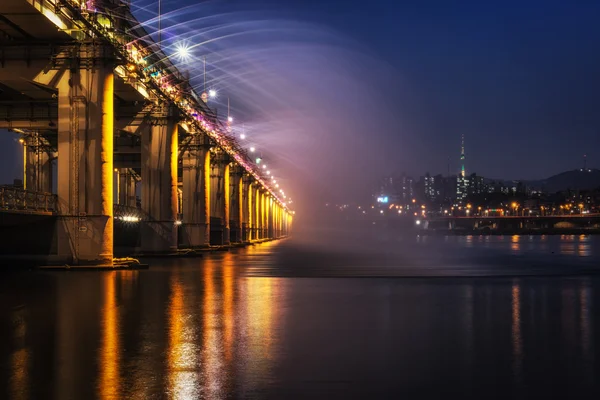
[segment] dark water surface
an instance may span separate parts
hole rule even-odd
[[[0,286],[0,398],[21,399],[155,399],[236,398],[305,399],[354,398],[598,398],[600,382],[600,277],[600,237],[580,236],[502,237],[397,238],[375,243],[345,246],[332,244],[326,249],[307,242],[290,240],[207,256],[203,259],[151,260],[151,270],[120,272],[34,272],[3,274]]]

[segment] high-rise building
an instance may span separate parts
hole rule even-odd
[[[486,192],[486,187],[484,178],[473,173],[469,176],[468,183],[468,189],[467,191],[468,195],[476,195],[481,194]]]
[[[437,196],[436,195],[436,177],[430,175],[428,171],[423,178],[423,183],[424,195],[425,199],[429,200],[430,201],[435,201]]]
[[[465,156],[464,133],[461,137],[461,154],[460,158],[461,162],[461,171],[457,177],[456,196],[456,203],[460,204],[464,203],[468,193],[468,179],[466,175],[465,162]]]

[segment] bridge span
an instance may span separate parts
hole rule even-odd
[[[57,216],[57,255],[74,264],[112,264],[114,247],[114,192],[118,192],[118,205],[137,208],[136,193],[140,193],[142,214],[141,251],[145,253],[171,252],[180,247],[190,248],[284,237],[290,233],[293,217],[284,194],[276,189],[204,101],[132,14],[126,4],[118,0],[1,0],[0,5],[0,128],[21,133],[25,155],[24,187],[31,193],[51,193],[56,186],[55,204],[50,212]]]

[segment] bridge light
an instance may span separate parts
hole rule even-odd
[[[208,94],[210,98],[214,98],[218,95],[217,94],[216,90],[212,89],[210,89],[208,93]]]
[[[270,175],[270,171],[266,171],[267,175]]]
[[[182,221],[181,220],[177,220],[173,223],[178,226],[181,225],[182,225]]]
[[[240,136],[240,139],[244,140],[246,137],[246,135],[242,133]],[[252,149],[254,148],[251,148],[251,151],[254,151]]]
[[[189,61],[191,55],[190,50],[190,49],[187,45],[183,44],[178,44],[180,45],[177,45],[175,54],[178,59],[183,62],[185,62]]]
[[[263,164],[262,167],[264,169],[266,169],[266,164]]]
[[[21,137],[18,141],[20,142],[18,143],[24,144],[25,140],[22,138]]]
[[[229,116],[228,118],[228,122],[231,123],[233,122],[233,117]]]
[[[253,152],[251,153],[255,152],[255,147],[250,147],[249,151],[250,149],[250,152]]]

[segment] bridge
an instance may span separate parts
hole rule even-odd
[[[419,229],[426,231],[435,231],[443,233],[512,233],[563,233],[567,234],[584,233],[600,233],[600,214],[585,214],[583,215],[558,215],[536,216],[453,216],[436,217],[419,220]]]
[[[1,0],[0,5],[0,129],[7,129],[21,134],[24,148],[24,191],[15,191],[9,212],[48,213],[55,217],[56,256],[72,264],[110,264],[114,259],[114,220],[141,223],[140,248],[143,253],[169,253],[181,248],[193,248],[279,238],[289,234],[294,218],[282,190],[278,190],[207,105],[204,94],[198,96],[191,84],[136,19],[126,4],[118,0]],[[32,209],[33,199],[50,199],[51,207]],[[115,210],[137,210],[133,215],[115,215]],[[11,188],[3,188],[5,194],[9,197]],[[137,192],[142,200],[138,211]],[[114,207],[115,192],[118,206]]]

